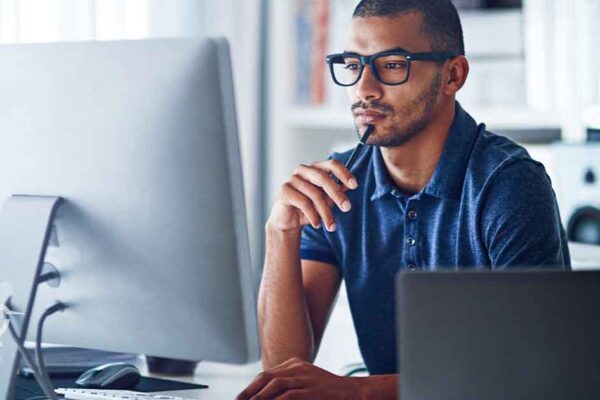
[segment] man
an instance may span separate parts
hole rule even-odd
[[[259,298],[259,321],[264,371],[240,394],[239,399],[396,399],[398,380],[394,318],[394,276],[398,271],[470,268],[495,270],[511,267],[570,267],[570,260],[554,194],[543,166],[529,157],[525,150],[506,138],[487,132],[484,125],[479,125],[455,102],[455,95],[464,84],[470,68],[464,54],[462,30],[456,9],[448,0],[362,0],[354,11],[345,52],[327,57],[334,81],[347,87],[359,136],[371,123],[375,128],[351,172],[343,166],[350,152],[310,165],[300,165],[280,190],[266,225],[266,258]],[[312,365],[342,278],[345,282],[360,347],[370,377],[339,377]],[[338,177],[342,184],[338,187],[333,178]]]

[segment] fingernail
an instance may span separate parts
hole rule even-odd
[[[330,225],[328,229],[331,232],[335,231],[336,227],[336,224],[334,223]]]
[[[349,188],[354,189],[356,189],[358,186],[358,184],[355,178],[350,178],[348,182]]]
[[[341,207],[342,211],[347,212],[351,209],[351,205],[349,201],[348,200],[344,200],[341,205]]]

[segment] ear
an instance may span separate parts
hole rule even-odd
[[[460,55],[448,61],[446,66],[447,70],[446,79],[443,86],[443,93],[448,96],[453,96],[460,90],[466,81],[469,70],[469,65],[466,57]]]

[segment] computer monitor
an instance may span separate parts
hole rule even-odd
[[[39,285],[27,338],[32,341],[39,313],[58,299],[69,307],[47,320],[44,330],[44,342],[189,360],[208,360],[242,364],[259,358],[254,291],[251,274],[248,237],[229,48],[225,39],[161,39],[155,40],[6,45],[0,47],[0,201],[4,203],[11,195],[59,196],[64,200],[56,211],[50,236],[39,239],[49,245],[44,259],[60,272],[60,286]],[[28,237],[27,224],[39,217],[7,207],[0,214],[0,282],[4,282],[2,303],[9,294],[15,311],[27,311],[27,298],[21,293],[34,272],[7,261],[8,253],[34,254],[26,249],[20,249],[14,238]],[[10,338],[6,333],[0,338],[6,350]]]

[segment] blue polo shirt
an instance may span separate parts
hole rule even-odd
[[[440,270],[455,269],[496,270],[514,267],[558,267],[570,270],[570,259],[564,230],[561,224],[556,199],[549,179],[542,164],[530,158],[526,150],[505,137],[488,132],[484,124],[478,125],[457,103],[455,117],[438,164],[430,181],[418,194],[404,195],[390,178],[378,147],[366,146],[352,170],[359,184],[358,189],[346,192],[352,204],[351,212],[344,213],[335,207],[334,214],[337,227],[335,232],[305,226],[302,232],[301,255],[302,259],[322,261],[337,266],[344,280],[360,349],[365,363],[371,374],[397,373],[396,360],[394,276],[400,270]],[[333,158],[345,162],[351,152],[332,154]]]

